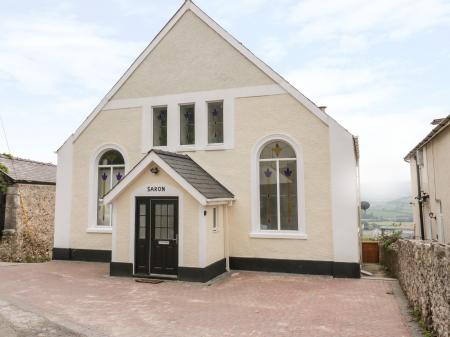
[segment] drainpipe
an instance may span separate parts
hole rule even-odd
[[[224,253],[226,261],[226,269],[229,273],[230,269],[230,265],[229,256],[230,256],[229,251],[229,229],[228,210],[228,205],[224,205]]]
[[[421,186],[420,171],[420,167],[418,163],[418,162],[417,154],[415,157],[416,165],[418,193],[417,197],[415,198],[418,200],[419,208],[419,217],[421,232],[421,240],[425,240],[424,224],[423,213],[423,204],[421,192]]]

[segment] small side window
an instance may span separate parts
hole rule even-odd
[[[215,231],[215,233],[218,229],[217,212],[217,208],[213,208],[213,231]]]
[[[219,144],[224,142],[223,127],[223,100],[218,102],[211,102],[207,103],[208,107],[208,144]]]

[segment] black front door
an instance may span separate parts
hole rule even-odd
[[[136,198],[136,245],[135,270],[136,274],[147,274],[177,275],[178,259],[178,200],[173,198],[146,198]]]
[[[150,265],[151,269],[151,273],[160,274],[177,275],[178,257],[178,202],[174,200],[152,200],[151,205],[151,261]]]

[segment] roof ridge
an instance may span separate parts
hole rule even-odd
[[[42,165],[52,166],[56,166],[55,164],[51,163],[47,163],[34,160],[30,159],[23,158],[12,156],[7,155],[3,154],[0,154],[0,157],[6,159],[13,161],[22,161],[27,162],[34,163]]]
[[[188,155],[184,154],[176,153],[168,151],[161,150],[155,149],[153,149],[148,152],[152,152],[152,151],[158,154],[161,154],[174,157],[185,159],[190,159],[190,157]]]

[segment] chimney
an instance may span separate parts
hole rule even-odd
[[[431,125],[437,125],[441,123],[444,119],[445,118],[441,118],[437,119],[434,119],[431,123]]]
[[[327,106],[320,106],[318,107],[322,112],[326,112],[326,110]]]

